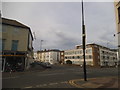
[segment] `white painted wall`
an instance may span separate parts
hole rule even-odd
[[[40,53],[42,54],[38,53],[38,57],[41,62],[48,62],[52,64],[54,64],[59,63],[60,59],[60,52],[56,51],[46,51],[48,52],[44,52]],[[41,57],[40,58],[40,56],[41,56]]]
[[[108,66],[114,66],[116,61],[117,62],[118,62],[117,59],[117,52],[116,52],[109,50],[101,48],[100,49],[100,65],[102,66],[106,66],[105,62],[109,63],[108,64]],[[106,53],[101,53],[104,51]],[[112,58],[115,57],[115,59]],[[106,58],[103,58],[104,57]],[[108,57],[110,58],[107,58]]]
[[[71,60],[72,62],[72,64],[81,65],[83,65],[83,60],[84,62],[83,57],[83,50],[81,49],[74,49],[70,50],[66,50],[65,53],[65,58],[64,62],[65,60],[65,64],[67,60]],[[86,59],[86,64],[88,65],[90,65],[88,64],[93,65],[93,59],[91,58],[92,59],[88,59],[90,58]],[[87,50],[91,50],[91,52],[86,53],[86,56],[91,55],[93,58],[92,53],[92,47],[90,48],[86,48],[86,52]],[[75,58],[74,59],[72,58],[74,55]],[[79,56],[80,56],[80,58],[76,58]],[[70,57],[68,58],[66,60],[66,57]]]

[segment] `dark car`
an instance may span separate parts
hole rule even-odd
[[[37,65],[41,65],[41,62],[37,61],[35,61],[30,64],[32,67],[33,67]]]
[[[51,68],[53,66],[48,62],[42,62],[41,65],[46,68]]]

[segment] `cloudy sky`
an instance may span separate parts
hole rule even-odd
[[[2,5],[2,15],[3,17],[16,20],[30,27],[33,33],[34,32],[35,32],[36,40],[35,39],[33,43],[35,51],[40,49],[40,41],[43,40],[44,40],[42,44],[42,49],[62,49],[60,50],[67,49],[73,49],[75,46],[76,45],[82,44],[82,39],[81,32],[82,34],[81,15],[81,3],[79,2],[3,2]],[[87,39],[86,43],[94,43],[110,47],[110,48],[114,48],[117,40],[116,39],[113,35],[116,33],[115,15],[114,12],[114,6],[113,2],[86,2],[85,4],[84,2],[85,14],[85,20]]]

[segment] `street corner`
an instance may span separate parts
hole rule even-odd
[[[116,82],[118,82],[117,78],[113,77],[107,77],[109,78],[104,77],[100,77],[98,78],[90,78],[86,81],[83,80],[85,79],[77,79],[71,80],[70,79],[69,84],[77,88],[118,88],[118,83]]]
[[[92,79],[85,81],[83,80],[85,79],[79,79],[71,80],[70,79],[69,84],[77,88],[98,88],[103,86],[103,84],[93,83],[90,81],[95,78],[92,78]]]
[[[77,88],[83,88],[82,85],[83,79],[75,79],[73,80],[69,80],[69,84]],[[81,84],[78,84],[78,82],[81,82]]]

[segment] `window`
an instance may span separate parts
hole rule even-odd
[[[64,58],[67,59],[67,57]]]
[[[83,56],[80,56],[80,59],[83,59]]]
[[[89,56],[87,55],[84,57],[87,59],[89,59]]]
[[[92,59],[92,57],[93,56],[89,55],[89,59]]]
[[[103,56],[103,59],[105,59],[105,56]]]
[[[2,32],[6,32],[7,28],[6,30],[7,26],[6,25],[2,25]]]
[[[86,52],[88,54],[92,52],[92,50],[91,49],[87,49]]]
[[[2,40],[2,50],[6,49],[5,48],[5,41],[7,40],[3,39]]]
[[[104,51],[101,52],[104,54]]]
[[[73,55],[72,59],[76,58],[74,57]]]
[[[18,34],[19,33],[19,29],[20,28],[16,27],[14,29],[14,34]]]
[[[82,52],[84,51],[80,50],[80,54],[82,54]]]
[[[80,59],[80,56],[77,56],[77,59]]]
[[[11,50],[16,51],[18,47],[18,40],[12,40],[12,46]]]
[[[113,60],[115,60],[115,57],[113,57]]]
[[[0,51],[4,50],[5,46],[5,41],[7,40],[3,39],[0,39]]]
[[[118,22],[120,23],[120,6],[118,9],[118,19],[119,21]]]

